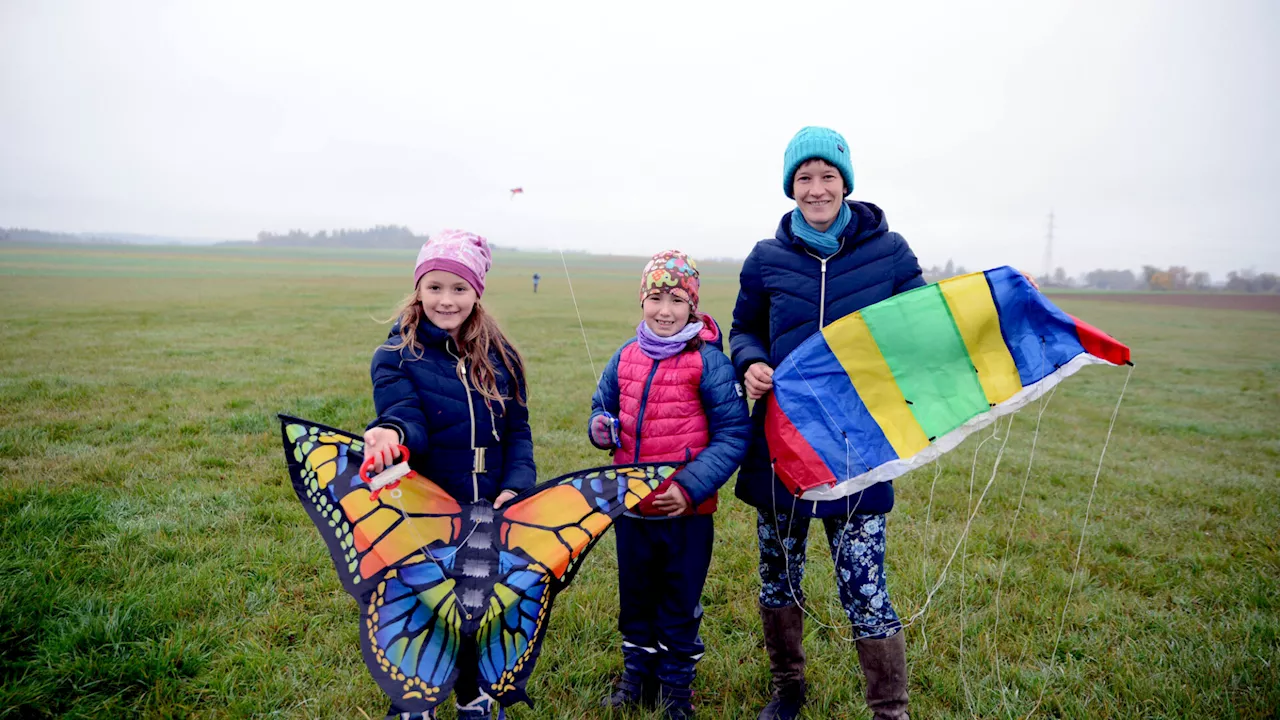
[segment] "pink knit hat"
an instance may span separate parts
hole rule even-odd
[[[485,275],[491,266],[491,253],[486,239],[470,232],[458,230],[444,230],[424,243],[418,255],[414,275],[415,288],[423,275],[433,270],[443,270],[462,277],[475,289],[478,297],[483,295]]]

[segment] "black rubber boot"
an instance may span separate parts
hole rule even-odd
[[[660,687],[658,701],[663,708],[666,720],[688,720],[694,717],[694,708],[692,704],[692,690],[688,687],[679,687],[663,684]]]
[[[615,687],[615,691],[602,702],[605,707],[615,709],[643,706],[653,707],[658,702],[659,685],[653,671],[654,655],[646,652],[642,648],[624,647],[623,652],[624,666],[622,675]]]

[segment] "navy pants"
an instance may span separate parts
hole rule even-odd
[[[884,567],[886,517],[882,515],[853,514],[847,518],[833,517],[823,519],[824,527],[835,566],[836,580],[842,606],[855,631],[860,637],[887,638],[901,630],[901,623],[889,599]],[[761,588],[760,601],[765,607],[776,608],[803,602],[801,583],[805,569],[807,540],[810,518],[806,516],[760,510],[758,516]]]
[[[712,515],[649,520],[625,516],[619,518],[616,524],[620,603],[619,628],[623,638],[624,664],[628,672],[656,678],[665,686],[689,688],[695,676],[695,665],[706,649],[698,633],[703,612],[700,600],[710,563],[714,538],[714,524]]]

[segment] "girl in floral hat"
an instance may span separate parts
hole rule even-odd
[[[700,598],[710,563],[718,488],[728,480],[745,455],[750,428],[745,401],[728,358],[723,354],[720,329],[711,316],[698,312],[699,276],[694,261],[677,250],[655,254],[642,273],[639,295],[642,317],[634,336],[611,357],[593,397],[588,437],[595,446],[612,451],[614,463],[687,462],[686,466],[616,524],[623,664],[623,677],[606,704],[614,708],[655,703],[662,705],[668,718],[692,717],[691,685],[704,648],[698,632],[702,613]]]
[[[527,406],[527,389],[522,358],[480,303],[492,257],[486,239],[468,232],[448,230],[424,243],[415,264],[413,291],[403,300],[387,341],[374,352],[371,370],[374,400],[378,416],[365,433],[366,457],[374,459],[374,473],[393,463],[398,445],[408,449],[410,467],[462,502],[491,501],[496,509],[535,482],[536,473]],[[493,700],[479,689],[475,661],[465,658],[475,645],[460,650],[460,675],[454,686],[459,718],[480,720],[492,718]],[[393,704],[386,717],[407,719],[424,717],[407,713]]]

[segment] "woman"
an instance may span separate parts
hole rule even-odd
[[[730,339],[733,365],[753,401],[771,392],[773,368],[804,340],[835,320],[892,296],[925,285],[919,264],[903,237],[889,230],[883,211],[869,203],[846,200],[854,185],[848,145],[840,134],[827,128],[805,127],[791,140],[784,154],[783,189],[797,207],[782,218],[774,237],[757,243],[742,268]],[[773,474],[764,431],[765,402],[756,402],[752,412],[753,436],[737,482],[737,496],[757,509],[761,581],[759,604],[773,681],[773,698],[758,716],[763,720],[796,718],[805,700],[802,579],[810,519],[822,518],[835,563],[840,600],[857,636],[857,654],[866,679],[866,700],[876,720],[907,719],[907,676],[903,628],[888,598],[884,567],[886,514],[893,508],[892,483],[880,483],[846,499],[821,502],[798,501]]]

